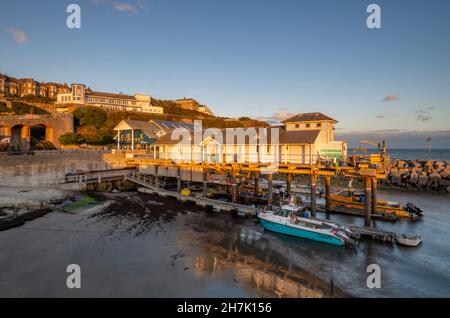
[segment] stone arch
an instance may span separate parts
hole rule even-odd
[[[17,124],[13,126],[12,126],[10,131],[10,141],[11,147],[15,150],[20,150],[23,146],[23,142],[22,135],[24,130],[24,126],[21,124]]]
[[[37,143],[38,143],[42,141],[47,140],[47,129],[46,125],[42,124],[35,124],[30,126],[30,143],[33,148]]]

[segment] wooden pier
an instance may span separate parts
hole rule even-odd
[[[238,204],[230,202],[225,202],[200,196],[185,196],[180,193],[166,190],[161,188],[149,177],[138,173],[131,173],[126,176],[126,179],[134,182],[144,187],[139,191],[141,192],[155,194],[167,197],[172,197],[178,200],[188,202],[193,202],[202,207],[210,207],[214,210],[233,212],[237,212],[237,214],[245,217],[252,216],[256,216],[258,212],[258,208],[256,207]],[[363,226],[363,227],[350,224],[346,224],[341,222],[332,221],[333,223],[347,227],[355,233],[363,237],[368,237],[374,240],[389,243],[395,243],[396,234],[394,233],[370,227]],[[330,222],[330,220],[315,218],[320,221]]]
[[[258,208],[254,206],[245,205],[234,202],[223,201],[207,198],[207,191],[208,181],[203,182],[203,190],[201,194],[194,196],[188,196],[181,194],[181,186],[180,167],[177,168],[177,191],[171,191],[164,189],[165,183],[158,175],[148,175],[137,172],[136,167],[131,167],[127,169],[121,169],[98,171],[92,171],[83,173],[79,173],[66,177],[66,182],[70,183],[77,182],[84,182],[89,183],[120,179],[129,180],[141,186],[138,190],[141,192],[155,194],[166,197],[171,197],[184,202],[192,202],[201,207],[209,207],[217,211],[234,212],[241,216],[248,217],[255,217],[258,212]],[[359,226],[333,221],[331,222],[347,227],[363,237],[368,237],[374,240],[390,243],[395,243],[396,233],[385,231],[368,226]],[[313,208],[317,211],[332,213],[338,213],[349,214],[349,211],[341,211],[335,208],[331,208],[326,205],[310,205],[311,212]],[[236,201],[237,193],[237,186],[232,188],[232,200]],[[271,178],[268,178],[268,192],[270,195],[271,182]],[[330,220],[316,218],[315,212],[312,217],[325,222],[330,222]],[[259,190],[259,182],[255,182],[255,190]],[[363,212],[354,213],[354,215],[362,216]],[[372,214],[369,218],[375,218],[378,216]],[[315,200],[316,196],[311,195],[311,199]]]
[[[126,176],[126,179],[134,182],[146,188],[138,189],[142,192],[148,193],[155,194],[166,197],[171,197],[175,198],[180,201],[189,202],[193,202],[202,207],[210,207],[214,210],[226,211],[231,212],[235,212],[239,215],[244,216],[256,216],[257,212],[257,208],[255,207],[244,205],[216,200],[200,196],[185,196],[178,192],[171,191],[163,189],[159,185],[149,178],[138,173],[131,173]]]
[[[142,166],[149,167],[153,167],[156,175],[159,168],[168,169],[175,169],[177,172],[175,177],[181,185],[181,170],[202,171],[203,176],[202,180],[205,197],[209,181],[209,175],[211,171],[229,176],[230,184],[231,203],[236,204],[238,197],[238,189],[237,174],[245,174],[254,180],[254,190],[255,196],[259,191],[259,182],[261,175],[265,175],[267,180],[267,200],[270,205],[273,201],[273,174],[284,175],[287,185],[291,184],[293,175],[309,175],[311,191],[310,195],[311,199],[311,214],[314,218],[318,209],[316,191],[318,178],[322,176],[325,180],[325,197],[326,201],[325,208],[326,212],[331,212],[330,196],[331,192],[331,178],[337,176],[342,176],[352,178],[359,178],[364,180],[364,190],[366,199],[364,212],[365,224],[366,227],[371,227],[371,223],[372,215],[376,215],[377,184],[378,180],[386,178],[386,170],[382,163],[362,163],[354,161],[341,161],[333,163],[327,162],[318,162],[314,164],[308,164],[280,163],[275,166],[271,163],[253,163],[201,162],[187,162],[162,159],[156,159],[151,155],[138,155],[135,157],[131,154],[127,154],[128,161],[128,165],[138,169]],[[288,185],[287,194],[289,195],[291,190]],[[179,193],[182,188],[178,188]]]

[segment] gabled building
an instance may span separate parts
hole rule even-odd
[[[287,132],[300,132],[317,131],[318,133],[315,143],[314,152],[323,157],[331,157],[342,158],[347,156],[347,142],[343,141],[336,141],[334,138],[334,126],[338,121],[330,117],[319,112],[315,112],[311,113],[299,113],[283,121],[284,127]]]
[[[191,124],[159,120],[150,120],[150,122],[126,119],[120,122],[114,129],[117,133],[116,138],[118,150],[133,150],[150,149],[150,145],[154,144],[158,139],[172,131],[173,129],[182,128],[190,130],[193,129],[193,125]]]
[[[132,150],[149,149],[150,147],[158,138],[156,134],[157,130],[154,125],[148,122],[126,119],[120,122],[114,129],[117,133],[115,138],[117,143],[117,150]]]
[[[337,121],[320,113],[310,113],[308,114],[299,114],[288,119],[284,122],[284,126],[278,127],[269,127],[266,131],[259,128],[244,128],[240,137],[233,135],[228,136],[228,131],[224,129],[218,129],[214,130],[216,134],[211,134],[211,129],[200,131],[200,140],[196,137],[193,125],[166,121],[134,122],[132,125],[123,121],[114,129],[120,132],[126,129],[138,131],[140,122],[147,127],[148,138],[152,139],[152,143],[145,142],[143,147],[141,142],[135,140],[128,144],[118,143],[118,149],[151,149],[155,158],[174,160],[185,160],[189,158],[198,162],[259,162],[276,161],[280,163],[305,164],[312,164],[324,159],[347,159],[347,143],[343,141],[334,141],[333,126]],[[173,134],[175,128],[184,128],[183,132],[188,134],[188,142],[181,144],[181,139],[179,135],[180,130]],[[231,141],[226,138],[233,138]]]

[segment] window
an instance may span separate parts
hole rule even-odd
[[[310,128],[310,124],[308,122],[306,125],[306,128]]]
[[[321,126],[321,123],[317,123],[316,126],[318,128],[322,127]]]
[[[296,129],[300,128],[300,124],[295,124],[295,128],[298,128]]]

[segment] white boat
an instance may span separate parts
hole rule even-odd
[[[291,199],[289,204],[284,205],[278,208],[273,208],[267,207],[257,215],[264,228],[271,231],[294,236],[305,238],[330,244],[339,246],[350,245],[354,246],[358,244],[357,235],[354,235],[349,229],[334,223],[309,218],[304,205],[294,205]]]
[[[403,233],[401,233],[396,235],[396,239],[397,243],[406,246],[415,247],[419,245],[422,241],[423,240],[422,236],[418,235],[410,235]]]

